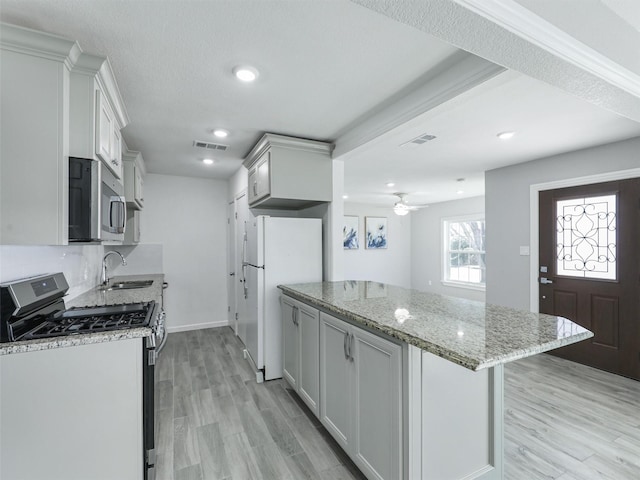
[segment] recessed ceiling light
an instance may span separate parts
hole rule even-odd
[[[221,129],[216,129],[213,131],[213,135],[219,138],[225,138],[227,137],[229,133],[227,130]]]
[[[459,195],[464,193],[464,191],[463,190],[459,190],[455,193],[459,194]]]
[[[497,135],[498,138],[502,140],[507,140],[511,138],[515,135],[515,132],[513,131],[506,131],[498,134]]]
[[[259,74],[255,68],[248,66],[236,66],[233,70],[233,74],[240,80],[244,82],[252,82],[256,80]]]
[[[386,183],[386,186],[389,187],[394,187],[395,185],[395,183],[391,182]]]
[[[345,194],[346,195],[342,195],[343,200],[344,199],[348,199],[349,197],[349,196]]]
[[[206,165],[212,165],[214,162],[214,160],[209,158],[206,158],[201,161]]]

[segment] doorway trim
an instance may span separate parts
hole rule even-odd
[[[621,180],[629,178],[640,177],[640,167],[631,169],[609,172],[542,183],[530,185],[530,298],[530,312],[539,313],[539,291],[538,276],[539,254],[539,192],[547,190],[600,183],[611,181]]]

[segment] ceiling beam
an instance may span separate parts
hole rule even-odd
[[[332,158],[337,158],[348,153],[417,117],[477,86],[505,71],[504,68],[473,55],[460,51],[450,57],[437,67],[379,105],[374,109],[355,121],[338,134]]]
[[[585,45],[512,0],[401,0],[394,2],[382,0],[350,0],[356,3],[404,24],[411,26],[464,50],[492,62],[552,85],[591,103],[625,117],[640,122],[640,80],[636,74]]]

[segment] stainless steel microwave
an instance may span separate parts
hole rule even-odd
[[[126,204],[124,196],[124,187],[106,167],[100,161],[74,157],[69,157],[69,242],[123,241],[126,222]]]

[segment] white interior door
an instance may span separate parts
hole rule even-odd
[[[248,219],[250,215],[246,191],[242,191],[235,199],[235,270],[235,287],[236,318],[234,328],[235,332],[242,340],[246,339],[247,304],[244,293],[244,276],[247,270],[242,268],[244,241],[245,223]]]
[[[235,214],[236,210],[235,201],[228,203],[227,242],[227,266],[228,274],[227,278],[228,294],[228,321],[230,326],[236,331],[236,318],[237,306],[236,289],[238,285],[236,266],[236,235]]]

